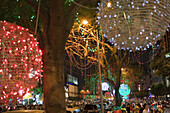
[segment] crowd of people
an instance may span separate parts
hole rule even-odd
[[[8,111],[19,110],[44,110],[44,106],[42,105],[16,105],[12,106],[8,105],[9,106],[6,105],[4,106],[0,106],[0,113]]]
[[[155,102],[157,101],[143,102],[145,101],[141,102],[129,102],[124,104],[122,108],[122,113],[170,113],[170,109],[169,106],[170,108],[169,104],[170,104],[169,102],[164,100],[165,101],[161,101]]]
[[[166,100],[160,101],[149,101],[143,100],[141,101],[126,101],[124,102],[122,107],[121,109],[121,113],[170,113],[170,105],[169,101],[164,101]],[[42,105],[17,105],[13,106],[0,106],[0,113],[8,111],[19,110],[44,110],[44,106]],[[106,109],[106,113],[113,113],[114,105],[112,107],[113,109],[107,111]]]

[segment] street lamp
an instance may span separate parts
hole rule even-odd
[[[82,89],[80,92],[82,94],[86,92]]]
[[[141,91],[141,85],[139,83],[138,88],[138,90]]]
[[[84,20],[83,19],[82,24],[87,25],[88,23],[88,21],[87,20]]]
[[[111,2],[108,2],[107,5],[108,8],[111,7],[112,3],[111,5]]]
[[[91,91],[87,90],[86,91],[82,89],[80,92],[82,95],[83,93],[83,97],[84,99],[85,95],[90,94],[90,92]]]
[[[82,89],[80,92],[82,95],[83,93],[83,99],[85,96],[85,90]]]
[[[91,92],[88,90],[86,90],[86,93],[89,94]]]

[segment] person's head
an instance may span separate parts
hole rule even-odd
[[[144,109],[148,109],[149,108],[148,104],[144,104],[143,108],[144,106]]]
[[[137,106],[141,107],[141,106],[138,102]]]

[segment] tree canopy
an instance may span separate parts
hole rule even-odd
[[[166,52],[163,44],[162,42],[160,49],[159,50],[158,49],[159,53],[155,55],[151,63],[150,64],[151,69],[152,69],[154,74],[156,74],[156,75],[161,77],[164,83],[165,88],[166,86],[166,77],[168,77],[169,79],[170,75],[170,70],[169,72],[170,68],[170,58],[166,58],[165,56]]]

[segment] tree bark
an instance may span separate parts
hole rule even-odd
[[[122,101],[122,100],[121,96],[119,92],[120,82],[121,72],[121,68],[119,66],[118,71],[119,71],[118,75],[116,79],[115,92],[116,106],[120,106]]]
[[[115,99],[116,105],[114,106],[119,106],[117,107],[121,106],[121,102],[122,102],[121,96],[119,92],[119,87],[115,87]]]
[[[53,53],[53,55],[50,53],[45,52],[44,55],[44,95],[45,93],[44,97],[45,107],[46,113],[65,113],[65,98],[64,81],[65,81],[64,78],[65,78],[64,75],[64,52],[63,50],[59,50],[55,53]]]
[[[165,89],[167,89],[166,82],[166,77],[164,75],[162,78],[164,86],[164,93],[166,96],[166,100],[168,100],[168,91]]]
[[[44,42],[49,45],[45,45],[44,54],[43,53],[44,73],[44,95],[45,109],[46,113],[64,113],[66,112],[65,93],[64,86],[65,82],[64,69],[64,58],[65,50],[64,52],[65,43],[67,38],[65,36],[65,28],[64,9],[64,0],[50,0],[50,9],[49,28],[46,35],[44,35],[48,42]]]

